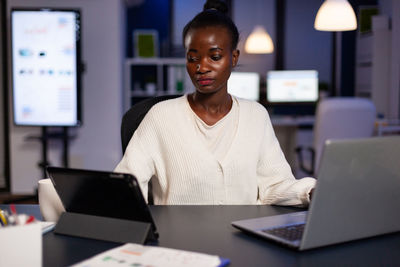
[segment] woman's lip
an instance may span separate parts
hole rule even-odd
[[[213,81],[213,79],[199,79],[197,82],[202,86],[206,86],[211,84]]]

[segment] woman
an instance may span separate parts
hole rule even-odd
[[[147,185],[152,176],[157,177],[153,183],[154,204],[270,204],[306,206],[309,202],[309,195],[316,181],[312,178],[295,179],[277,141],[266,109],[256,102],[239,99],[227,93],[227,81],[232,70],[236,65],[240,55],[237,45],[239,37],[238,30],[230,18],[224,14],[226,7],[221,1],[207,1],[204,10],[185,26],[183,33],[183,39],[186,52],[187,70],[196,89],[194,93],[156,104],[145,117],[129,143],[124,156],[114,171],[131,173],[136,176],[140,183],[143,192],[147,192]]]

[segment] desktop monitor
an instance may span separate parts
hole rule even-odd
[[[267,102],[271,104],[277,104],[284,103],[282,104],[297,103],[315,103],[318,99],[318,72],[315,70],[283,70],[281,71],[269,71],[267,74]]]
[[[79,10],[56,9],[19,9],[11,9],[11,36],[12,70],[13,115],[15,125],[38,126],[76,126],[81,124],[80,105],[80,15]]]
[[[258,73],[252,72],[232,72],[230,77],[228,81],[228,93],[241,98],[258,101],[260,92],[260,77]]]

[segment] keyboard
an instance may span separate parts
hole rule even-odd
[[[302,236],[304,229],[305,224],[301,224],[291,225],[281,227],[265,229],[261,231],[287,240],[292,241],[300,240]]]

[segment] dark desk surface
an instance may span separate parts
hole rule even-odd
[[[294,208],[270,206],[152,206],[151,210],[160,234],[159,246],[213,254],[230,259],[232,267],[243,266],[400,266],[400,233],[371,238],[362,240],[303,252],[298,252],[258,238],[244,234],[230,225],[231,221],[248,218],[298,211]],[[44,235],[43,241],[43,266],[65,266],[78,262],[103,251],[119,245],[114,243],[57,235],[51,233]],[[19,205],[16,210],[23,212],[28,210],[35,215],[40,216],[38,205]]]

